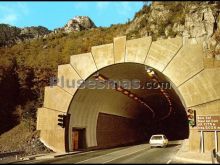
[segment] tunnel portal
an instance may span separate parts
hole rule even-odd
[[[131,63],[123,63],[121,64],[115,64],[101,69],[91,75],[79,88],[74,96],[70,105],[69,112],[72,116],[70,123],[69,135],[70,147],[74,145],[74,134],[73,129],[84,130],[84,134],[80,135],[84,137],[77,137],[79,142],[85,144],[80,147],[85,148],[89,147],[87,143],[92,143],[92,138],[95,143],[94,148],[106,148],[147,142],[152,134],[164,134],[171,140],[187,139],[189,135],[189,131],[186,113],[183,103],[176,92],[175,87],[167,77],[157,70],[143,64]],[[147,69],[152,69],[158,79],[157,83],[150,76]],[[99,82],[96,75],[101,75],[109,81],[103,81],[102,77]],[[125,91],[116,90],[121,86]],[[95,123],[96,128],[88,126]],[[87,126],[82,127],[84,122]],[[80,122],[81,126],[77,127]]]
[[[136,143],[147,142],[151,134],[163,133],[171,140],[188,138],[183,142],[189,150],[199,152],[200,146],[200,133],[196,127],[188,127],[185,110],[192,109],[196,111],[196,116],[201,115],[219,115],[220,97],[219,72],[220,74],[219,64],[207,57],[202,43],[195,43],[193,39],[189,39],[178,37],[153,41],[151,36],[147,36],[135,39],[127,40],[125,36],[120,36],[113,39],[113,42],[105,45],[92,46],[90,52],[83,53],[70,56],[70,61],[68,64],[58,65],[58,73],[56,78],[64,80],[64,86],[61,80],[53,86],[46,86],[44,93],[44,101],[42,107],[38,108],[37,115],[37,128],[40,132],[40,140],[49,148],[56,152],[66,152],[81,148],[91,149],[96,148],[105,148]],[[78,89],[78,86],[71,88],[67,85],[68,80],[80,81],[79,86],[95,78],[107,80],[124,79],[132,80],[139,79],[142,85],[156,80],[151,71],[146,70],[146,66],[152,67],[158,77],[158,81],[170,82],[172,86],[172,90],[150,89],[123,89],[117,84],[116,89]],[[204,144],[205,152],[211,151],[215,145],[213,140],[214,132],[204,132]],[[65,116],[70,117],[69,123],[63,127],[59,125],[60,116]],[[103,85],[102,81],[99,85]]]

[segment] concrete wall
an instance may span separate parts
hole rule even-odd
[[[84,79],[84,80],[97,70],[116,63],[131,62],[149,65],[157,69],[167,76],[172,81],[185,104],[186,107],[196,107],[201,105],[206,105],[203,111],[213,112],[209,110],[213,105],[209,103],[216,100],[218,101],[220,96],[219,69],[215,68],[214,62],[205,60],[201,44],[193,45],[188,44],[182,45],[182,39],[178,38],[156,41],[152,42],[151,37],[147,37],[126,41],[126,37],[114,38],[114,44],[110,44],[92,47],[91,53],[71,56],[70,64],[58,66],[58,77],[64,76],[66,82],[70,78],[75,80]],[[56,151],[65,151],[65,142],[64,137],[65,131],[69,132],[72,130],[57,129],[55,125],[56,122],[52,122],[57,120],[55,111],[62,113],[70,113],[72,117],[71,120],[71,126],[76,126],[89,128],[87,134],[87,142],[88,146],[97,146],[96,135],[96,130],[98,115],[98,111],[95,110],[91,112],[84,113],[85,98],[78,98],[77,102],[81,108],[82,112],[75,112],[72,107],[74,101],[73,97],[77,91],[77,88],[66,88],[68,87],[59,83],[54,88],[46,87],[43,108],[38,109],[38,129],[41,130],[41,138],[44,143]],[[190,140],[190,145],[192,150],[198,150],[198,135],[196,131],[191,131]],[[123,113],[118,111],[116,112],[110,112],[116,115],[123,115]],[[212,138],[213,135],[206,134],[206,139]],[[80,120],[83,116],[89,119],[86,121]],[[52,125],[48,126],[46,122],[51,120]],[[102,111],[100,105],[96,105],[98,110]],[[207,145],[212,145],[207,139]],[[211,69],[206,66],[212,65]],[[218,108],[216,104],[214,109]],[[215,110],[218,115],[219,111]],[[211,147],[207,147],[208,151]],[[44,115],[48,116],[46,119]]]
[[[182,39],[180,38],[173,38],[171,39],[164,39],[153,42],[150,48],[149,52],[145,61],[145,64],[153,67],[158,70],[162,72],[172,59],[175,56],[182,46]]]
[[[142,141],[144,136],[140,131],[138,131],[135,121],[131,119],[124,117],[102,113],[99,113],[97,123],[97,147],[100,148],[105,148],[118,146],[122,146],[126,144],[130,144],[135,143],[139,141]]]
[[[150,37],[144,37],[142,38],[130,40],[126,42],[126,49],[125,62],[130,62],[143,63],[145,60],[151,44],[152,40],[152,38]]]
[[[97,68],[100,69],[104,67],[109,65],[114,64],[113,46],[113,45],[114,44],[105,44],[107,45],[96,46],[92,47],[91,52],[94,58]]]
[[[71,115],[70,126],[69,131],[71,131],[73,127],[74,128],[85,128],[86,130],[86,143],[88,148],[97,147],[97,131],[96,133],[97,126],[97,122],[99,113],[111,114],[112,115],[122,116],[128,118],[132,118],[136,116],[135,114],[136,112],[132,110],[132,108],[136,108],[135,105],[134,100],[132,103],[129,98],[125,97],[119,93],[112,90],[105,89],[101,90],[87,89],[82,89],[84,90],[79,90],[72,101],[69,108],[69,112]],[[70,144],[70,150],[72,145],[71,138],[71,134],[69,134]],[[122,101],[120,102],[116,101],[118,100]],[[120,103],[123,102],[123,104]]]

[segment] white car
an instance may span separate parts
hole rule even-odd
[[[168,140],[165,135],[161,134],[157,134],[159,135],[152,135],[149,142],[152,149],[152,147],[158,147],[156,146],[162,147],[166,147],[168,143]]]

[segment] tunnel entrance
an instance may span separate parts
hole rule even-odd
[[[150,75],[147,70],[148,66],[136,63],[119,63],[100,69],[89,77],[80,87],[75,94],[69,107],[69,112],[71,115],[70,124],[69,128],[78,127],[83,127],[85,135],[85,143],[83,146],[86,148],[106,148],[131,144],[144,143],[148,141],[152,134],[165,134],[169,140],[180,140],[188,138],[189,134],[189,129],[184,103],[175,87],[169,79],[164,74],[153,68],[150,69],[156,74],[158,81],[157,83]],[[70,146],[75,146],[70,143],[74,143],[71,136],[69,136],[69,140]],[[69,129],[69,133],[74,130]],[[103,79],[107,79],[109,81],[104,81]],[[112,81],[114,88],[112,89]],[[119,89],[121,86],[123,90]]]

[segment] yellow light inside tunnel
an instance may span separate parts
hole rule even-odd
[[[120,92],[124,91],[123,90],[123,88],[119,87],[117,87],[116,90]]]
[[[98,76],[98,79],[101,80],[105,81],[107,79],[102,76]]]
[[[129,96],[129,97],[133,98],[131,97],[134,97],[134,94],[130,93]]]
[[[141,104],[145,104],[141,99],[140,102]]]
[[[95,75],[94,74],[95,80],[100,80],[104,81],[108,80],[108,78],[98,73]]]
[[[153,119],[155,116],[155,114],[152,108],[149,106],[143,101],[142,100],[142,99],[136,96],[134,96],[136,95],[127,90],[119,86],[115,83],[116,88],[115,89],[115,90],[123,93],[124,94],[129,96],[129,97],[134,99],[134,100],[139,102],[140,103],[145,105],[153,114]],[[103,83],[109,80],[110,79],[102,75],[99,74],[94,76],[96,80],[102,80],[103,82]],[[150,72],[154,74],[154,70],[153,72]],[[156,78],[155,81],[157,81]]]
[[[126,90],[122,92],[126,95],[130,94],[129,93],[129,91],[126,91]]]
[[[134,100],[138,100],[138,96],[137,98],[135,95]]]

